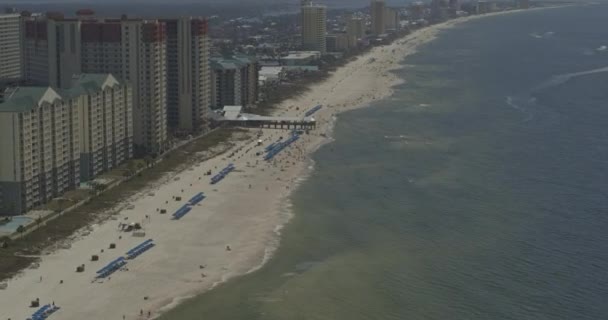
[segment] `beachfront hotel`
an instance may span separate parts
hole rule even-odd
[[[161,20],[166,24],[167,36],[167,115],[169,129],[179,133],[189,133],[195,131],[204,131],[208,129],[209,110],[211,90],[210,67],[209,69],[210,42],[207,19],[185,17],[177,19],[167,19]]]
[[[218,109],[232,105],[250,107],[257,102],[258,92],[258,81],[259,77],[258,64],[255,58],[243,55],[236,55],[228,57],[215,57],[211,58],[211,108]]]
[[[386,9],[384,0],[372,0],[370,5],[371,13],[371,28],[372,34],[377,35],[384,34],[386,25],[385,21],[386,13]]]
[[[21,79],[21,59],[20,36],[20,14],[0,14],[0,81],[11,81]]]
[[[58,92],[49,87],[18,87],[4,93],[4,100],[0,105],[0,137],[2,148],[0,159],[0,204],[3,214],[13,215],[22,213],[36,206],[44,203],[66,191],[75,188],[80,181],[79,163],[80,159],[79,146],[78,109],[74,104],[64,100]]]
[[[80,153],[80,175],[81,181],[88,181],[101,173],[109,170],[125,162],[133,156],[132,87],[127,83],[122,83],[110,74],[82,74],[74,77],[72,87],[64,92],[64,96],[70,97],[69,103],[73,104],[78,110],[78,125]]]
[[[326,53],[326,7],[321,5],[315,5],[311,3],[303,3],[301,10],[301,28],[302,46],[303,50],[307,50],[318,51],[322,53]]]
[[[351,40],[350,41],[354,42],[356,45],[356,42],[360,39],[364,38],[365,34],[365,22],[362,18],[356,17],[350,17],[346,22],[346,30],[347,34]]]
[[[75,77],[73,88],[65,90],[54,89],[50,87],[16,87],[7,89],[0,104],[0,139],[4,148],[0,159],[0,206],[3,214],[19,214],[44,203],[79,185],[80,181],[86,181],[132,157],[131,90],[129,85],[119,83],[112,75],[85,74]]]
[[[394,30],[399,29],[400,25],[399,11],[393,8],[388,8],[388,6],[385,10],[385,16],[384,20],[385,26],[385,30]]]
[[[53,14],[25,17],[24,51],[25,81],[39,85],[46,85],[56,88],[70,88],[73,75],[84,73],[110,73],[118,79],[127,81],[132,85],[133,95],[134,143],[144,152],[157,153],[163,151],[167,143],[167,120],[166,116],[167,96],[166,88],[167,84],[166,60],[167,48],[165,24],[157,20],[130,19],[124,16],[119,19],[96,19],[91,10],[78,10],[76,18],[65,18],[60,14]]]

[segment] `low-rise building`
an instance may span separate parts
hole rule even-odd
[[[282,65],[291,66],[310,65],[319,60],[321,56],[321,51],[291,51],[288,55],[280,58],[281,63]]]
[[[349,41],[349,38],[347,34],[341,33],[337,33],[339,34],[334,34],[326,36],[326,41],[327,51],[330,52],[336,52],[347,51],[349,48],[352,41]]]
[[[259,72],[259,76],[260,78],[264,77],[265,79],[265,83],[276,83],[280,82],[284,79],[286,75],[286,71],[284,67],[278,66],[276,67],[262,67]]]

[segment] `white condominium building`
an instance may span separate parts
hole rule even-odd
[[[0,158],[0,214],[19,214],[44,203],[79,185],[79,183],[93,178],[97,175],[122,163],[132,157],[132,104],[131,89],[128,84],[122,84],[111,75],[83,74],[74,78],[73,87],[65,90],[58,90],[48,87],[20,87],[7,89],[0,105],[0,138],[3,149]]]
[[[0,209],[3,214],[20,214],[57,196],[68,190],[76,187],[80,181],[79,173],[79,142],[78,109],[72,103],[65,103],[57,91],[47,87],[19,87],[5,94],[4,102],[0,104],[0,139],[3,150],[0,156]]]
[[[77,18],[65,18],[61,16],[33,17],[26,18],[25,25],[24,48],[25,78],[35,84],[48,85],[54,88],[69,88],[74,75],[82,73],[110,73],[120,80],[128,81],[132,86],[134,130],[134,143],[142,152],[161,153],[167,146],[167,119],[166,115],[167,99],[167,59],[166,32],[164,23],[157,20],[130,19],[126,17],[119,19],[96,19],[91,11],[81,10]]]
[[[11,80],[16,80],[20,79],[22,74],[21,69],[21,48],[20,44],[21,24],[21,19],[19,14],[0,14],[0,81]]]
[[[400,20],[399,17],[399,11],[396,9],[387,7],[385,10],[385,29],[388,30],[394,30],[399,29]]]
[[[78,124],[80,136],[80,177],[82,181],[90,180],[99,174],[120,165],[133,156],[132,91],[130,84],[120,82],[110,74],[83,74],[74,77],[72,87],[64,92],[64,96],[71,96],[71,101],[78,110],[79,120]]]
[[[160,153],[166,148],[167,140],[167,115],[166,111],[167,99],[167,63],[166,58],[167,48],[165,23],[157,20],[123,19],[88,19],[82,21],[81,41],[82,51],[81,57],[82,73],[112,73],[116,78],[130,83],[133,91],[133,122],[134,142],[141,152]]]
[[[370,8],[371,8],[371,17],[372,23],[371,28],[372,34],[377,35],[384,34],[386,25],[385,20],[385,4],[384,0],[372,0]]]
[[[228,105],[248,107],[252,106],[257,102],[258,92],[258,83],[259,73],[257,60],[255,58],[243,55],[237,55],[229,57],[215,57],[211,58],[211,67],[212,71],[211,78],[211,108],[218,109]]]
[[[178,19],[167,19],[162,21],[166,24],[167,32],[167,114],[169,128],[178,133],[189,133],[195,131],[206,131],[208,127],[209,112],[211,89],[211,83],[209,63],[210,45],[207,20],[200,18],[183,17]]]

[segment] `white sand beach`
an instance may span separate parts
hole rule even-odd
[[[333,122],[337,113],[366,105],[391,94],[391,87],[400,82],[390,71],[399,68],[402,58],[415,52],[417,47],[434,39],[441,30],[478,17],[470,17],[451,21],[420,30],[389,45],[375,48],[333,73],[327,80],[312,87],[310,91],[298,98],[286,101],[277,109],[276,114],[299,116],[319,103],[324,107],[314,115],[319,126],[278,155],[271,163],[254,154],[279,138],[288,136],[288,130],[263,129],[263,146],[256,147],[257,137],[237,143],[231,151],[181,172],[172,174],[160,184],[141,192],[129,201],[133,208],[119,212],[116,219],[93,226],[92,232],[75,240],[69,249],[62,249],[42,257],[38,269],[28,269],[7,282],[8,287],[0,292],[0,319],[26,319],[37,309],[29,307],[30,301],[39,298],[41,304],[54,303],[62,308],[49,319],[75,320],[96,319],[147,319],[149,311],[151,318],[174,306],[183,299],[210,289],[229,278],[247,273],[259,267],[269,258],[279,242],[278,230],[290,219],[288,196],[309,169],[309,154],[329,139]],[[119,270],[103,281],[94,281],[96,271],[146,239],[154,239],[155,246],[127,264],[127,270]],[[180,220],[171,220],[171,214],[198,192],[204,192],[207,197]],[[118,230],[118,222],[142,222],[146,235],[143,239]],[[203,174],[209,169],[215,174],[229,163],[234,163],[237,169],[216,185],[209,184],[210,177]],[[86,271],[78,274],[75,267],[85,264]],[[91,262],[92,254],[99,254],[99,261]],[[169,213],[160,215],[157,208],[164,208]],[[172,196],[182,196],[182,201],[173,201]],[[230,159],[225,156],[236,150],[236,155]],[[116,249],[108,249],[111,242],[116,244]]]

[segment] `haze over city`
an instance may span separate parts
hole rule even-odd
[[[44,0],[0,1],[0,319],[56,320],[109,319],[223,320],[346,319],[508,320],[513,319],[593,320],[608,318],[606,292],[608,201],[607,95],[608,71],[608,5],[599,2],[514,0],[432,0],[428,1],[372,0],[248,0],[108,0]]]

